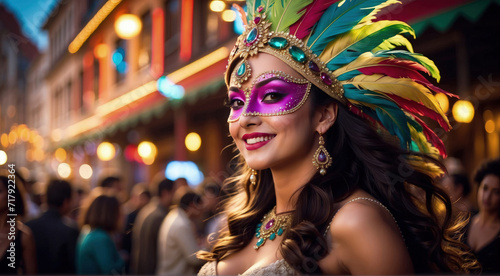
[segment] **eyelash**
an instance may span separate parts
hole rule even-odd
[[[273,104],[274,103],[277,102],[283,98],[284,96],[284,94],[283,93],[275,92],[268,92],[270,93],[266,93],[262,101],[263,102],[265,102],[265,99],[269,96],[276,96],[277,98],[278,99],[271,100]]]
[[[238,101],[244,102],[239,99],[225,99],[224,102],[224,106],[232,109],[236,109],[234,108],[234,104],[237,100]],[[243,105],[242,105],[238,107],[243,107]],[[238,108],[236,108],[238,109],[240,109]]]

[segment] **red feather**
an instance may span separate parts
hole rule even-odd
[[[423,127],[423,131],[426,138],[430,141],[433,146],[437,148],[440,154],[444,159],[447,156],[445,147],[443,141],[424,123],[420,118],[416,117],[413,118]]]
[[[438,122],[439,124],[444,130],[449,131],[450,127],[446,121],[440,114],[433,110],[428,108],[425,106],[417,102],[405,99],[396,95],[388,94],[389,97],[400,106],[404,110],[417,115],[429,117],[431,119]]]
[[[363,118],[368,120],[369,121],[373,124],[375,125],[379,124],[376,120],[365,113],[362,110],[351,104],[349,104],[349,110],[356,115]]]
[[[395,78],[412,78],[415,82],[420,84],[437,93],[442,93],[450,97],[460,98],[456,95],[448,92],[436,86],[431,83],[417,71],[428,73],[427,69],[421,65],[417,63],[412,61],[392,59],[380,61],[381,66],[377,66],[365,67],[357,70],[366,75],[379,74],[383,74]]]
[[[309,5],[305,8],[306,12],[304,14],[297,22],[290,26],[289,34],[294,34],[297,38],[301,39],[305,37],[310,34],[311,30],[321,17],[327,8],[334,3],[340,0],[316,0]]]

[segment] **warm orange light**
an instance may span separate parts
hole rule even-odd
[[[148,159],[153,158],[155,157],[157,153],[157,149],[155,145],[152,143],[148,141],[144,141],[139,144],[137,149],[138,151],[139,156],[143,158],[144,159]]]
[[[80,49],[83,44],[97,28],[101,23],[113,10],[122,0],[108,0],[102,7],[95,15],[80,32],[76,37],[70,44],[68,47],[68,51],[71,53],[76,53]]]
[[[123,39],[130,39],[134,37],[139,34],[142,28],[142,23],[140,19],[135,15],[131,14],[124,14],[119,16],[119,17],[115,22],[115,30],[118,36]]]
[[[465,123],[469,123],[472,121],[475,112],[473,106],[471,102],[464,100],[458,100],[454,105],[452,109],[452,112],[453,116],[457,122]]]
[[[60,162],[64,162],[66,160],[67,156],[67,155],[66,151],[62,148],[57,148],[55,152],[55,156],[56,160]]]
[[[3,133],[0,137],[0,142],[3,147],[6,148],[9,146],[9,138],[7,134],[5,133]]]
[[[11,131],[9,134],[9,143],[13,145],[17,142],[17,137],[18,139],[17,132],[15,131]]]
[[[494,121],[490,119],[491,120],[487,120],[485,124],[485,131],[490,134],[495,132],[495,123]]]
[[[190,151],[197,151],[200,147],[202,142],[199,134],[195,132],[191,132],[186,136],[185,141],[186,148]]]
[[[110,51],[108,46],[106,44],[102,43],[98,45],[94,48],[94,56],[99,59],[103,59],[107,57]]]
[[[193,0],[182,0],[181,23],[181,30],[180,53],[180,57],[182,61],[187,61],[191,58],[192,50],[192,41],[193,19]]]

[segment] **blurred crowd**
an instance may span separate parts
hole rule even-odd
[[[78,274],[193,275],[205,263],[195,257],[195,253],[200,250],[210,250],[210,243],[217,238],[217,234],[224,224],[224,215],[220,211],[220,203],[224,196],[220,183],[208,178],[193,190],[184,178],[172,181],[161,176],[155,177],[151,183],[136,183],[128,194],[119,175],[103,175],[92,190],[77,188],[67,181],[53,178],[41,188],[33,181],[26,181],[20,173],[13,169],[0,171],[0,274]],[[465,226],[461,234],[463,239],[477,257],[482,266],[482,273],[489,274],[500,273],[500,190],[500,159],[486,161],[479,165],[474,175],[467,175],[458,159],[449,158],[444,161],[447,172],[439,183],[453,201],[453,216]]]
[[[82,274],[87,275],[108,274],[157,275],[194,275],[204,263],[194,255],[200,250],[210,250],[209,240],[215,239],[223,221],[223,215],[217,211],[223,196],[220,183],[208,178],[193,189],[183,177],[173,181],[159,176],[149,183],[136,183],[129,192],[124,189],[124,183],[119,175],[103,175],[91,190],[76,187],[66,180],[54,179],[43,185],[43,189],[39,189],[34,181],[25,181],[22,174],[14,170],[1,170],[0,175],[0,274]],[[16,222],[8,223],[13,216]]]

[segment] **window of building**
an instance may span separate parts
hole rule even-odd
[[[165,58],[168,59],[174,56],[178,56],[178,52],[180,47],[180,33],[181,11],[181,1],[177,0],[166,1],[166,5],[165,12],[166,10],[165,19]],[[164,63],[167,65],[168,63]]]
[[[94,101],[97,101],[99,98],[99,93],[100,71],[100,64],[99,59],[95,58],[94,57],[93,66],[93,87],[94,97]]]
[[[142,24],[142,28],[140,36],[140,44],[138,58],[137,62],[139,70],[140,69],[144,68],[150,65],[151,61],[152,45],[152,21],[151,12],[147,10],[141,17]]]
[[[116,83],[124,82],[122,81],[126,78],[126,73],[128,70],[128,66],[126,57],[127,55],[127,47],[126,40],[121,39],[117,39],[115,45],[116,45],[115,50],[112,56],[113,63],[115,67],[116,77]]]

